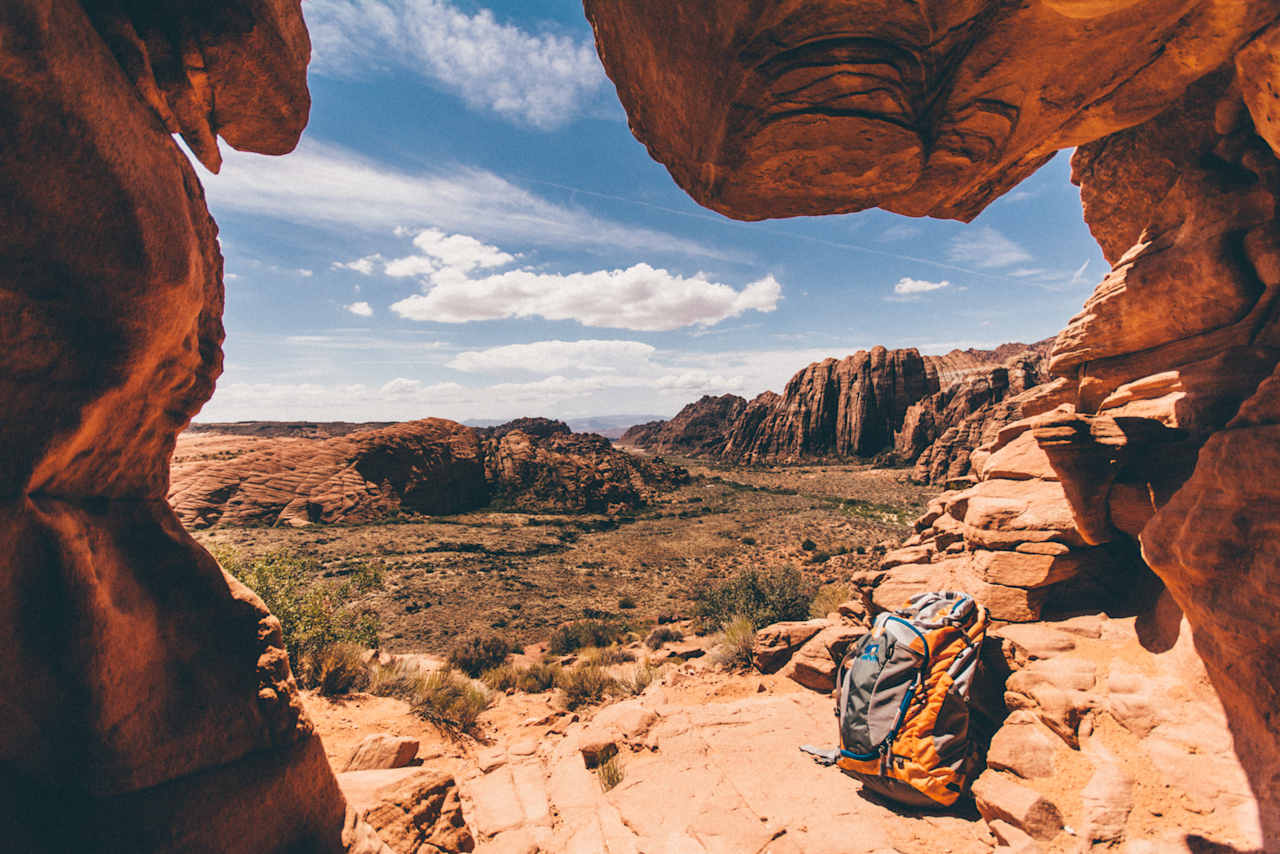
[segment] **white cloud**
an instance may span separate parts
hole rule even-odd
[[[314,274],[313,270],[302,268],[298,268],[296,272],[301,276],[305,278],[311,278]]]
[[[313,45],[312,73],[343,78],[392,69],[404,69],[436,82],[474,108],[492,111],[512,121],[545,129],[557,128],[580,114],[602,89],[606,78],[590,41],[549,32],[532,33],[499,21],[488,8],[469,15],[446,0],[311,0],[303,6]]]
[[[611,372],[623,369],[632,370],[645,365],[656,351],[652,345],[635,341],[586,339],[575,341],[552,340],[496,347],[484,350],[462,352],[446,365],[452,369],[466,372],[491,374],[515,371],[552,374],[566,371]]]
[[[1031,262],[1034,258],[1028,251],[992,227],[978,227],[953,238],[947,249],[948,261],[961,264],[970,264],[987,269],[1004,267]]]
[[[345,309],[352,314],[363,317],[372,317],[373,311],[369,303],[364,301],[357,301],[345,306]]]
[[[424,254],[396,259],[385,264],[385,273],[393,277],[426,275],[441,269],[449,269],[464,274],[476,269],[505,266],[515,260],[515,256],[506,253],[494,246],[483,243],[470,236],[459,234],[447,235],[438,229],[424,229],[414,237],[413,242]]]
[[[910,223],[900,223],[888,227],[880,234],[879,239],[884,242],[893,242],[905,240],[921,236],[925,232],[921,226]]]
[[[223,170],[216,176],[197,166],[214,213],[235,212],[350,231],[384,232],[400,226],[432,227],[479,236],[482,240],[589,249],[613,253],[624,250],[727,259],[726,253],[669,234],[603,220],[579,208],[556,205],[487,171],[453,164],[433,172],[405,173],[369,160],[340,147],[305,139],[295,152],[283,158],[225,150]]]
[[[908,295],[924,293],[939,290],[949,287],[951,283],[947,281],[934,282],[903,277],[895,284],[893,290],[895,294]]]
[[[353,271],[369,277],[374,273],[376,266],[382,262],[382,256],[377,253],[347,262],[335,262],[330,266],[334,269],[344,269]]]
[[[447,270],[433,276],[425,292],[396,302],[390,307],[399,315],[413,320],[452,323],[534,316],[550,320],[573,320],[587,326],[661,332],[691,325],[711,325],[750,311],[772,312],[781,296],[781,286],[771,275],[736,290],[727,284],[710,282],[702,273],[687,278],[641,263],[626,269],[551,275],[520,269],[472,279]]]

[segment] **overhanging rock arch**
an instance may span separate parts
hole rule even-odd
[[[1041,420],[1033,433],[1056,471],[1087,544],[1134,539],[1189,619],[1201,655],[1230,716],[1237,752],[1252,780],[1267,845],[1280,845],[1280,624],[1275,620],[1280,574],[1280,248],[1280,10],[1271,0],[1033,0],[1017,3],[976,0],[712,0],[584,0],[602,58],[638,137],[695,201],[740,219],[847,212],[877,206],[899,213],[969,220],[1060,149],[1077,145],[1072,178],[1081,185],[1085,219],[1114,268],[1055,343],[1051,369],[1063,408]]]

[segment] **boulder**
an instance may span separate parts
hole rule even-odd
[[[1055,774],[1055,757],[1061,743],[1039,720],[1034,714],[1026,711],[1014,711],[1008,718],[992,739],[987,756],[987,767],[997,770],[1008,771],[1024,779],[1049,778]]]
[[[400,737],[384,733],[368,735],[359,743],[343,767],[343,772],[366,770],[401,768],[411,764],[417,755],[419,748],[419,739],[408,737]]]
[[[765,673],[772,673],[778,670],[789,660],[793,653],[821,631],[831,625],[827,619],[814,619],[806,621],[795,621],[775,623],[758,631],[753,644],[753,665],[759,670]]]
[[[988,770],[979,776],[973,785],[972,792],[977,807],[983,818],[989,822],[997,820],[1002,821],[1038,840],[1045,841],[1053,840],[1063,829],[1063,818],[1058,807],[1035,790],[1017,782],[1013,777],[998,771]]]
[[[407,773],[397,772],[386,774],[383,780],[358,780],[363,776],[378,775],[380,771],[338,775],[352,806],[363,819],[396,854],[451,854],[474,851],[475,841],[464,816],[457,786],[453,776],[423,769]]]
[[[803,645],[792,657],[782,671],[787,677],[812,690],[827,693],[834,690],[838,666],[849,646],[866,632],[860,627],[838,624],[826,627]]]

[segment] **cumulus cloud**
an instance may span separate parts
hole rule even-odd
[[[914,279],[903,277],[895,284],[893,290],[895,294],[908,295],[924,293],[939,290],[949,287],[951,283],[947,280],[935,282]]]
[[[351,231],[384,232],[403,225],[433,227],[474,235],[490,241],[504,241],[615,252],[620,249],[727,259],[726,253],[674,235],[600,219],[578,208],[562,206],[548,201],[488,171],[453,164],[431,172],[407,173],[369,160],[346,149],[305,138],[296,151],[283,159],[225,149],[223,170],[216,176],[197,166],[214,213],[234,212]]]
[[[948,261],[963,264],[971,264],[981,268],[989,269],[1006,267],[1029,262],[1034,258],[1031,253],[992,227],[980,227],[968,231],[952,239],[947,250]]]
[[[647,363],[656,350],[653,346],[639,341],[585,339],[576,341],[551,340],[495,347],[484,350],[462,352],[446,364],[450,368],[464,372],[493,374],[515,371],[552,374],[566,371],[613,372],[622,369],[633,370]]]
[[[505,266],[515,260],[514,256],[467,235],[457,234],[448,235],[438,229],[433,228],[419,231],[412,242],[424,254],[396,259],[385,264],[385,272],[391,276],[422,276],[441,270],[452,270],[463,274],[479,269]]]
[[[738,289],[710,281],[702,273],[688,278],[642,263],[625,269],[556,274],[517,270],[473,278],[457,275],[434,274],[425,292],[408,297],[390,306],[397,314],[413,320],[453,323],[510,318],[540,317],[547,320],[574,320],[586,326],[661,332],[691,325],[711,325],[749,311],[772,312],[781,296],[781,286],[771,275]]]
[[[494,112],[511,121],[544,129],[555,129],[579,115],[603,88],[605,77],[593,46],[588,40],[550,32],[530,32],[499,20],[486,8],[469,15],[447,0],[311,0],[303,6],[313,45],[312,73],[345,79],[393,69],[407,70],[462,98],[471,108]]]
[[[350,270],[366,276],[372,275],[375,271],[377,267],[382,261],[382,256],[377,253],[347,262],[333,262],[331,267],[336,270]]]
[[[362,317],[371,317],[373,314],[373,310],[369,303],[365,301],[356,301],[343,307],[352,314]]]

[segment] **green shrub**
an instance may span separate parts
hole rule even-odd
[[[806,539],[801,542],[801,548],[805,551],[814,551],[817,547],[815,542],[811,539]]]
[[[370,682],[369,670],[364,662],[365,648],[357,643],[339,642],[326,647],[310,659],[307,680],[318,692],[326,696],[343,695],[366,688]]]
[[[514,665],[508,663],[487,670],[482,673],[481,680],[486,686],[496,691],[503,692],[517,688],[520,674],[520,669]]]
[[[757,628],[749,618],[742,616],[735,616],[725,623],[716,655],[717,662],[728,668],[751,667],[753,658],[753,648]]]
[[[490,696],[470,680],[450,669],[434,671],[423,678],[410,704],[416,713],[442,730],[451,734],[474,733],[479,715],[492,704]]]
[[[568,709],[574,709],[580,706],[600,702],[610,693],[617,689],[617,681],[599,666],[589,664],[561,670],[556,685],[565,692]]]
[[[246,557],[230,549],[219,549],[214,555],[226,571],[256,592],[281,624],[284,643],[296,673],[306,686],[311,684],[310,674],[323,672],[319,665],[327,649],[337,644],[355,644],[368,648],[377,646],[380,624],[377,614],[370,609],[362,609],[353,600],[356,596],[352,580],[335,582],[322,579],[322,567],[318,561],[281,551],[254,558]]]
[[[807,619],[814,591],[797,570],[790,566],[771,570],[745,569],[726,581],[707,590],[698,597],[697,610],[702,620],[715,626],[723,626],[733,618],[739,616],[747,618],[757,628],[779,621]]]
[[[665,643],[683,640],[684,636],[680,630],[672,628],[668,626],[660,626],[652,631],[647,637],[645,642],[648,647],[653,650],[660,649]]]
[[[370,676],[369,692],[381,696],[393,697],[411,703],[420,692],[427,675],[418,666],[397,662],[387,666],[374,666]]]
[[[631,610],[637,607],[636,601],[630,596],[624,596],[618,599],[618,608],[621,610]]]
[[[600,619],[583,619],[560,625],[552,634],[548,643],[548,652],[558,655],[566,654],[585,647],[604,647],[616,642],[626,635],[625,627],[616,623]]]
[[[753,546],[757,544],[756,538],[749,536],[743,536],[741,539],[741,543],[748,546]]]
[[[478,677],[485,671],[502,665],[512,650],[511,644],[501,636],[493,633],[468,635],[457,639],[450,650],[448,658],[449,664],[473,677]]]

